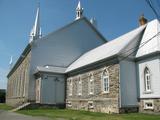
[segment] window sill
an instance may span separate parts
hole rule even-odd
[[[87,95],[94,95],[94,93],[90,93]]]
[[[144,110],[153,110],[155,108],[144,108]]]
[[[108,92],[104,92],[103,90],[102,94],[109,94],[109,90]]]
[[[152,94],[154,92],[152,91],[144,91],[143,94]]]

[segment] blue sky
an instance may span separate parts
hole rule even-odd
[[[25,47],[28,43],[29,38],[29,34],[34,22],[36,12],[37,2],[39,0],[0,0],[0,58],[0,88],[6,88],[7,81],[6,76],[9,70],[9,66],[10,56],[13,55],[13,62],[15,63],[21,53]],[[154,14],[150,8],[146,3],[145,0],[81,0],[84,10],[84,14],[89,20],[92,16],[96,18],[98,23],[98,28],[100,32],[104,35],[106,39],[111,40],[137,27],[138,27],[138,18],[143,12],[145,16],[149,21],[155,18]],[[75,9],[79,0],[40,0],[40,12],[41,24],[43,36],[71,22],[75,19]]]

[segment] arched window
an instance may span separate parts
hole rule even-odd
[[[94,94],[94,77],[92,73],[89,74],[88,85],[88,93],[90,94]]]
[[[107,70],[105,69],[102,74],[102,92],[105,93],[109,93],[109,74]]]
[[[149,69],[148,68],[147,66],[144,70],[144,79],[145,91],[148,91],[146,92],[151,91],[151,74]]]
[[[77,82],[77,95],[81,96],[82,94],[82,81],[80,76],[79,75]]]
[[[72,78],[68,80],[69,86],[68,85],[69,89],[68,87],[69,96],[72,96],[72,90],[73,86],[72,82]]]

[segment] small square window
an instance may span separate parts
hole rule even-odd
[[[154,107],[153,100],[147,100],[149,101],[144,101],[144,109],[154,109]]]
[[[88,104],[88,109],[93,109],[94,108],[93,101],[89,101]]]
[[[72,107],[72,103],[69,101],[67,104],[68,107]]]

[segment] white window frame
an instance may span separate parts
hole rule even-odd
[[[78,77],[77,86],[77,95],[80,96],[82,95],[82,81],[80,76]]]
[[[150,71],[148,67],[145,67],[144,72],[144,86],[145,92],[151,92],[151,75]]]
[[[109,73],[107,69],[105,69],[102,73],[101,82],[102,80],[102,92],[105,93],[109,93]],[[106,79],[106,84],[105,82]],[[106,87],[106,91],[105,89]]]
[[[153,110],[154,109],[154,105],[153,100],[144,100],[144,109],[148,109]],[[152,106],[148,106],[148,104],[152,104]]]
[[[89,95],[93,95],[94,93],[94,77],[92,73],[89,74],[88,85],[88,93]]]
[[[69,83],[69,87],[68,85],[69,89],[68,87],[69,96],[72,96],[73,84],[72,78],[68,80],[70,81],[68,81]]]

